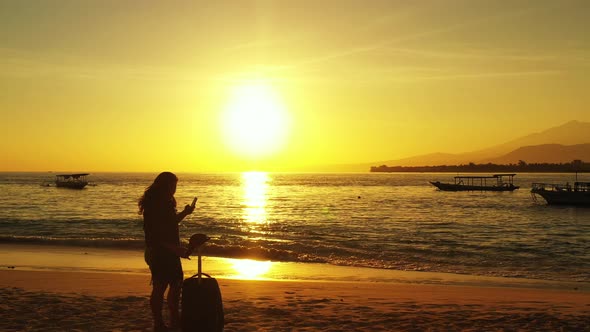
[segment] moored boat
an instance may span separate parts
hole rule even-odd
[[[76,174],[62,174],[56,175],[56,179],[55,181],[56,187],[61,187],[75,189],[83,189],[88,183],[86,176],[90,175],[87,173],[78,173]]]
[[[536,202],[536,195],[540,196],[550,205],[563,205],[586,206],[590,206],[590,182],[580,182],[576,181],[572,187],[569,183],[564,184],[536,183],[532,183],[531,195]]]
[[[491,176],[454,176],[454,183],[442,183],[439,181],[430,181],[431,184],[442,191],[512,191],[519,188],[519,186],[514,186],[513,179],[516,174],[495,174]]]

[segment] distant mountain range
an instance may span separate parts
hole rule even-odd
[[[435,153],[395,160],[382,161],[373,163],[374,166],[382,165],[395,166],[420,166],[455,165],[472,163],[490,163],[503,164],[516,163],[520,160],[530,163],[565,163],[577,159],[590,162],[590,122],[571,121],[560,126],[551,128],[538,133],[534,133],[493,147],[472,152],[456,154],[444,153]]]
[[[373,166],[426,166],[457,165],[473,163],[478,164],[492,163],[499,164],[517,164],[521,159],[527,163],[568,163],[577,159],[590,163],[590,122],[571,121],[562,125],[539,132],[527,135],[505,143],[484,149],[466,153],[453,154],[449,153],[434,153],[394,160],[378,161],[370,163],[338,165],[327,165],[314,167],[313,171],[330,171],[361,172],[368,171]]]
[[[517,164],[520,159],[529,163],[566,163],[577,159],[583,161],[590,162],[590,143],[584,144],[569,145],[553,144],[546,144],[522,147],[500,157],[487,160],[489,162],[496,164]]]

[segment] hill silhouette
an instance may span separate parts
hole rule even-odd
[[[371,167],[384,165],[405,167],[418,166],[467,165],[471,163],[478,164],[517,164],[520,160],[530,163],[570,163],[574,160],[590,161],[590,122],[570,121],[561,125],[538,132],[526,135],[510,141],[483,149],[470,152],[457,154],[440,152],[421,155],[400,159],[361,163],[322,165],[307,166],[299,168],[298,171],[311,172],[367,172]]]
[[[539,145],[522,147],[500,157],[487,160],[488,163],[503,164],[515,164],[522,160],[528,163],[565,163],[574,160],[579,160],[590,161],[590,144],[563,145],[559,144],[545,144]]]
[[[454,165],[473,163],[515,163],[519,160],[524,160],[528,162],[570,162],[575,159],[590,160],[590,122],[570,121],[560,126],[554,127],[540,132],[527,135],[505,143],[472,152],[458,154],[444,153],[433,153],[401,159],[375,162],[371,165],[419,166]]]

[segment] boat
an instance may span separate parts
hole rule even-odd
[[[513,179],[516,174],[495,174],[490,176],[454,176],[454,183],[442,183],[439,181],[434,182],[430,181],[431,184],[442,191],[512,191],[519,188],[519,186],[514,186]]]
[[[83,189],[88,183],[85,177],[89,175],[88,173],[79,173],[75,174],[62,174],[56,175],[55,183],[56,187],[60,187],[76,189]]]
[[[537,201],[536,195],[540,196],[550,205],[563,205],[586,206],[590,206],[590,182],[580,182],[576,181],[572,187],[569,183],[564,184],[536,183],[532,184],[531,194],[534,201]]]

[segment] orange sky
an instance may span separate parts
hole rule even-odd
[[[381,161],[434,152],[464,152],[484,148],[573,120],[590,121],[590,55],[588,1],[510,1],[457,1],[160,1],[61,1],[43,2],[3,1],[0,5],[0,171],[192,171],[297,170],[300,166]],[[260,153],[245,154],[238,151],[248,136],[268,130],[270,123],[247,121],[228,135],[226,112],[236,101],[235,90],[259,84],[269,88],[279,103],[282,121],[272,125],[277,135],[262,138],[278,145],[272,149],[261,143]]]

